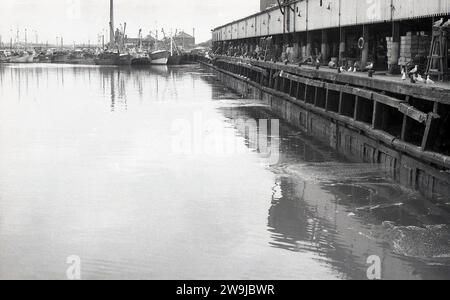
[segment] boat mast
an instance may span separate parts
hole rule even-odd
[[[110,47],[114,47],[115,41],[114,23],[114,0],[110,0],[110,23],[109,21],[110,29]]]
[[[172,57],[173,55],[173,30],[171,30],[170,41],[170,53]]]
[[[125,50],[125,40],[126,32],[127,24],[125,21],[122,35],[122,43],[120,52],[124,52]]]
[[[139,39],[139,51],[141,54],[143,50],[142,48],[143,44],[142,46],[142,29],[139,29],[139,37],[138,35]]]

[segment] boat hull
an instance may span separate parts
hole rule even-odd
[[[108,66],[115,65],[115,61],[117,60],[110,58],[112,59],[103,59],[99,58],[101,59],[95,59],[94,61],[95,65],[99,65]]]
[[[34,61],[34,56],[32,55],[24,55],[26,56],[16,57],[11,57],[10,59],[10,63],[33,63]]]
[[[95,60],[94,59],[86,58],[82,58],[78,59],[70,59],[66,62],[69,64],[78,65],[93,65],[95,64]]]
[[[101,55],[94,60],[94,61],[96,65],[113,66],[129,66],[131,65],[132,57],[131,55],[108,54],[104,55]]]
[[[54,63],[59,64],[63,64],[67,63],[69,59],[68,60],[68,55],[56,55],[51,58],[51,62]]]
[[[156,59],[151,61],[151,64],[154,65],[167,65],[168,63],[168,59],[166,58],[159,58],[161,59]]]
[[[130,55],[120,55],[116,60],[115,65],[122,66],[130,66],[132,61],[132,56]]]
[[[142,57],[138,58],[133,58],[131,62],[131,65],[136,66],[146,65],[150,65],[151,63],[151,59],[148,57]]]
[[[150,58],[151,56],[151,64],[154,65],[167,65],[170,56],[170,52],[168,51],[156,51],[152,53],[151,52]]]
[[[180,55],[172,55],[174,56],[170,56],[170,58],[168,60],[168,65],[180,65],[184,62],[183,61],[184,56]]]

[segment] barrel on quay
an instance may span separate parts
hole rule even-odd
[[[373,2],[347,0],[335,1],[306,0],[302,1],[285,1],[267,9],[262,5],[263,10],[259,13],[217,28],[213,32],[213,59],[200,58],[201,62],[217,71],[219,77],[231,87],[246,95],[252,95],[267,102],[273,111],[298,128],[323,141],[351,159],[384,166],[389,175],[407,187],[418,190],[428,197],[437,200],[445,198],[450,194],[450,99],[448,48],[450,1],[411,1],[414,5],[406,6],[403,1],[377,1]],[[436,45],[443,45],[438,56]]]

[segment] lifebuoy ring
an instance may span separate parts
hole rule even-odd
[[[360,50],[364,49],[365,43],[365,41],[363,37],[361,37],[358,41],[358,47]]]

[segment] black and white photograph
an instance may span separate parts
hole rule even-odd
[[[155,283],[154,288],[169,296],[194,296],[199,299],[219,296],[284,296],[299,281],[333,280],[382,281],[450,280],[450,0],[0,0],[0,280],[75,281],[143,280]]]

